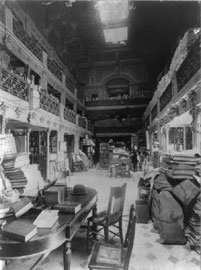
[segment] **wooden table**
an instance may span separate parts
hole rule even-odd
[[[69,270],[71,262],[71,241],[76,232],[85,221],[87,217],[92,209],[94,215],[96,212],[97,196],[97,192],[93,189],[87,188],[87,195],[72,195],[70,190],[68,191],[67,198],[73,201],[80,202],[81,204],[81,210],[75,215],[71,214],[67,214],[59,213],[59,218],[56,224],[50,229],[38,229],[38,233],[31,239],[27,242],[18,242],[7,238],[0,233],[0,260],[10,260],[28,258],[40,255],[40,257],[37,261],[30,269],[33,269],[40,263],[49,255],[51,251],[63,245],[63,250],[64,270]],[[32,223],[35,219],[39,213],[40,209],[32,209],[27,213],[19,219],[26,220]],[[15,218],[13,217],[7,218],[7,222],[12,222]]]

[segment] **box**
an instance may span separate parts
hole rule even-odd
[[[65,201],[66,196],[67,192],[67,190],[66,186],[52,186],[45,190],[44,191],[45,203],[49,205],[54,205]]]
[[[148,200],[137,200],[135,201],[136,209],[137,223],[148,223],[149,219],[149,215]]]

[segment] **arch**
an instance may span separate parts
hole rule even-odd
[[[116,74],[118,73],[111,73],[106,76],[101,80],[101,84],[104,85],[106,85],[108,81],[112,80],[113,79],[119,79],[119,78],[128,80],[130,84],[131,83],[136,83],[135,77],[134,79],[133,76],[129,75],[131,74],[120,72],[122,73]]]

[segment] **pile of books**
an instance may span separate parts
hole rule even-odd
[[[25,154],[9,155],[5,156],[2,164],[3,166],[5,175],[10,181],[13,189],[17,189],[18,190],[20,194],[35,195],[35,190],[42,189],[43,187],[43,179],[41,174],[39,170],[38,169],[38,165],[36,164],[29,164],[29,158],[26,152]]]
[[[5,158],[4,156],[3,165],[2,163],[6,177],[10,180],[12,187],[12,188],[17,189],[21,194],[24,188],[27,183],[27,180],[21,168],[15,168],[15,164],[16,156],[12,155],[14,156],[8,156]]]
[[[193,179],[194,175],[200,176],[201,174],[201,158],[199,157],[183,155],[167,155],[167,156],[163,158],[163,165],[160,171],[166,174],[166,176],[170,177],[174,179]]]

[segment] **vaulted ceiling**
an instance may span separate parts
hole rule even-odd
[[[127,59],[137,57],[143,57],[145,61],[147,70],[150,76],[152,86],[156,84],[157,77],[171,59],[178,44],[179,40],[183,36],[187,29],[200,26],[200,2],[192,1],[129,1],[130,8],[128,20],[128,41],[124,44],[107,44],[104,39],[103,32],[103,25],[101,24],[100,17],[96,9],[96,0],[76,0],[72,1],[62,0],[44,0],[30,1],[19,1],[20,5],[32,19],[38,28],[54,48],[63,62],[67,65],[72,74],[75,76],[77,67],[81,62],[90,65],[97,61],[115,60],[117,51],[120,59]]]

